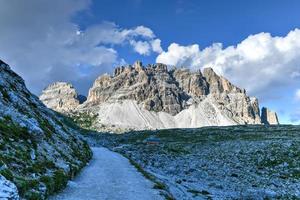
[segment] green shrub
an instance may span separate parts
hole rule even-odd
[[[8,169],[3,169],[5,170],[1,170],[0,173],[0,174],[6,178],[8,180],[13,181],[14,177],[12,172]]]
[[[40,193],[32,191],[30,191],[25,194],[25,198],[29,200],[39,200],[43,199],[43,197]]]
[[[54,191],[58,191],[65,187],[66,186],[68,181],[68,177],[63,170],[58,170],[54,172],[54,178],[53,176],[54,182]]]

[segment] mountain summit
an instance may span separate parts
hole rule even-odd
[[[89,92],[87,99],[83,104],[78,104],[75,109],[72,104],[72,110],[68,106],[77,98],[77,93],[74,95],[74,88],[70,87],[69,92],[62,88],[59,92],[59,95],[53,91],[53,87],[46,88],[40,98],[48,107],[79,117],[84,113],[85,115],[92,116],[91,126],[97,130],[113,130],[111,131],[134,129],[134,130],[147,129],[176,128],[190,128],[206,126],[211,126],[245,124],[262,124],[258,100],[254,97],[247,96],[246,91],[234,85],[225,78],[216,74],[212,68],[205,68],[202,73],[200,70],[193,72],[188,69],[175,67],[169,70],[167,66],[159,63],[146,66],[143,66],[139,60],[132,65],[116,67],[113,75],[104,74],[97,78]],[[71,93],[74,98],[64,98]],[[279,120],[273,121],[269,124],[277,124]],[[264,116],[264,120],[269,118]]]

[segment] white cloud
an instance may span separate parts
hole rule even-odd
[[[163,51],[161,45],[161,40],[160,39],[156,39],[151,42],[152,50],[157,53],[162,53]]]
[[[148,55],[152,52],[160,53],[164,51],[162,50],[161,45],[161,40],[159,39],[153,39],[155,40],[145,41],[139,41],[131,40],[130,43],[133,47],[135,52],[136,52],[142,55]]]
[[[298,89],[295,94],[295,99],[298,101],[300,101],[300,89]]]
[[[132,31],[133,35],[139,35],[143,36],[147,38],[154,38],[155,36],[152,30],[146,27],[142,26],[139,26],[137,27]]]
[[[150,53],[151,48],[148,42],[144,41],[136,41],[132,40],[131,42],[130,40],[130,44],[134,47],[134,50],[138,53],[142,55],[149,55]]]
[[[196,65],[197,64],[193,62],[198,62],[198,59],[200,52],[199,46],[196,44],[188,46],[181,46],[175,43],[171,43],[173,44],[169,45],[168,50],[167,52],[163,52],[159,55],[158,56],[156,60],[159,63],[164,63],[170,65],[182,66],[191,67]]]
[[[239,86],[247,89],[250,93],[262,98],[267,98],[270,96],[278,95],[278,91],[288,85],[293,85],[290,83],[299,83],[300,65],[300,29],[291,30],[285,37],[273,37],[268,33],[260,33],[255,35],[251,35],[240,43],[235,46],[230,46],[224,49],[221,43],[216,43],[201,50],[197,44],[186,46],[182,46],[178,44],[174,43],[169,46],[167,51],[160,53],[155,61],[171,65],[176,65],[190,67],[194,69],[208,67],[213,67],[216,71],[229,79]]]
[[[128,29],[120,27],[114,23],[110,22],[104,22],[90,26],[82,30],[72,21],[72,17],[79,12],[88,11],[91,4],[91,0],[32,0],[28,1],[8,0],[0,0],[0,25],[1,29],[0,40],[0,59],[11,65],[13,69],[23,77],[26,81],[27,86],[35,93],[39,93],[43,87],[52,82],[58,80],[71,81],[78,87],[81,92],[87,90],[95,78],[101,73],[106,72],[110,72],[115,65],[126,62],[118,54],[116,50],[116,45],[122,46],[126,45],[130,45],[130,41],[138,41],[134,48],[139,53],[143,55],[148,55],[153,52],[157,52],[157,49],[153,49],[150,44],[157,39],[152,30],[144,26],[139,26]]]

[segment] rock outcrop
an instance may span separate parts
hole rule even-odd
[[[204,126],[221,125],[248,124],[261,124],[260,111],[257,98],[247,96],[246,91],[232,84],[228,80],[214,72],[212,68],[205,68],[202,73],[200,70],[193,72],[188,69],[180,68],[173,68],[169,70],[167,66],[161,63],[144,66],[139,60],[132,65],[116,67],[113,75],[105,74],[98,77],[89,91],[87,101],[77,107],[77,112],[90,113],[95,117],[94,127],[98,130],[102,130],[101,126],[109,129],[112,127],[124,129],[131,129],[182,128],[188,128]]]
[[[78,107],[78,105],[84,102],[86,98],[82,95],[78,95],[75,89],[70,83],[62,82],[55,82],[43,90],[40,99],[47,107],[51,108],[56,111],[66,113],[72,111]]]
[[[261,119],[263,124],[270,125],[275,125],[279,124],[279,122],[276,112],[272,111],[265,107],[263,107],[261,111]]]
[[[167,66],[162,64],[150,65],[145,68],[142,66],[140,62],[136,62],[133,66],[129,66],[116,68],[114,77],[105,74],[97,78],[92,88],[90,89],[86,105],[89,106],[97,105],[106,102],[114,102],[129,99],[136,101],[143,106],[146,110],[158,112],[160,111],[169,113],[174,115],[186,108],[186,101],[188,100],[188,96],[177,86],[177,82],[172,74],[167,71]]]
[[[20,199],[17,188],[13,183],[7,180],[4,176],[0,175],[0,199],[18,200]]]
[[[3,191],[12,197],[7,199],[14,199],[13,197],[17,197],[16,190],[12,183],[18,188],[19,194],[22,199],[46,199],[48,195],[62,189],[67,183],[68,179],[72,178],[83,167],[84,167],[91,157],[91,151],[88,145],[81,137],[78,131],[66,121],[64,117],[49,109],[34,95],[28,91],[22,78],[12,71],[8,65],[0,60],[0,195],[0,200]],[[3,180],[3,176],[8,180]]]

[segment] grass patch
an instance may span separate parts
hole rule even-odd
[[[189,192],[195,195],[205,195],[206,196],[211,194],[207,191],[205,190],[198,191],[200,190],[198,190],[192,189],[188,189],[187,192]]]
[[[0,86],[0,91],[3,97],[4,101],[9,102],[10,101],[10,97],[8,93],[5,88],[1,87]]]
[[[153,188],[155,189],[162,190],[166,193],[162,194],[165,198],[165,199],[172,200],[174,199],[171,195],[167,188],[167,186],[163,183],[157,180],[154,176],[147,172],[136,162],[132,159],[125,155],[122,155],[127,158],[132,165],[146,178],[154,183],[154,184]]]

